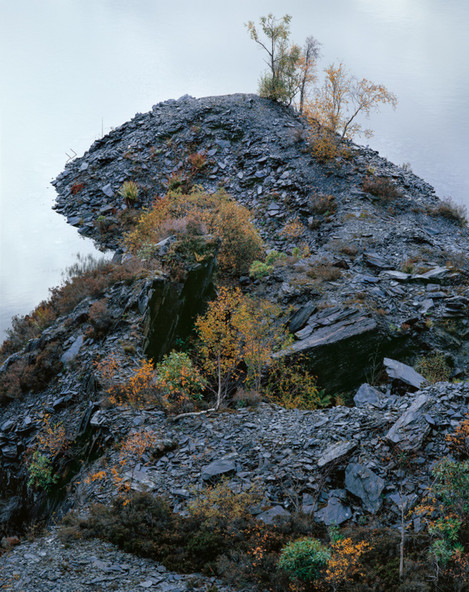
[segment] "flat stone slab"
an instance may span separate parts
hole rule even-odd
[[[352,517],[352,512],[350,508],[344,504],[336,497],[331,497],[328,502],[327,506],[326,506],[315,513],[315,519],[323,523],[328,526],[334,525],[338,525],[348,520]]]
[[[335,444],[326,449],[321,457],[318,462],[318,467],[321,468],[335,461],[338,461],[342,459],[353,450],[356,448],[357,444],[353,442],[348,441],[344,441]]]
[[[379,274],[390,279],[400,281],[407,281],[412,277],[411,274],[410,274],[395,270],[387,270],[382,272]]]
[[[208,465],[203,468],[202,471],[201,476],[204,481],[207,481],[213,478],[232,473],[236,471],[236,467],[235,463],[231,460],[225,459],[220,459],[212,462]]]
[[[270,525],[274,525],[278,520],[282,518],[286,518],[290,516],[290,513],[281,506],[275,506],[257,515],[257,519],[262,521],[266,524]]]
[[[381,494],[385,486],[384,480],[365,466],[358,463],[350,463],[347,467],[345,473],[345,487],[351,493],[361,499],[363,507],[368,511],[372,513],[376,513],[380,509],[382,502]]]
[[[84,342],[84,336],[80,334],[76,338],[73,342],[71,346],[65,351],[61,357],[61,360],[64,364],[74,359],[78,355],[79,351],[82,346]]]
[[[288,352],[296,353],[335,343],[365,334],[377,330],[377,323],[370,317],[363,315],[352,321],[343,321],[326,326],[321,327],[315,331],[308,337],[295,343],[289,348]]]
[[[384,358],[383,363],[389,378],[398,380],[414,388],[419,389],[425,382],[425,378],[414,370],[412,367],[393,359],[388,358]]]
[[[369,405],[378,405],[380,401],[380,397],[381,393],[376,389],[370,385],[364,382],[359,388],[357,392],[354,397],[355,406],[360,408],[365,407]]]
[[[386,439],[393,443],[398,445],[402,450],[416,450],[420,448],[425,438],[432,429],[427,419],[428,411],[432,406],[433,402],[428,395],[420,394],[410,406],[406,412],[402,415],[390,429],[386,435]]]

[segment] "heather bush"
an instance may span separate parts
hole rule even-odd
[[[211,195],[198,188],[187,194],[170,190],[165,197],[156,200],[152,209],[143,214],[134,230],[126,235],[125,242],[130,251],[137,254],[144,244],[157,243],[174,232],[181,220],[196,220],[198,224],[190,226],[185,223],[182,231],[186,234],[199,234],[203,226],[217,238],[221,239],[221,246],[218,258],[220,270],[227,275],[237,275],[247,272],[251,263],[261,255],[263,248],[263,243],[251,220],[251,215],[248,209],[236,203],[223,190]]]
[[[51,379],[57,375],[61,370],[63,365],[60,360],[61,352],[61,348],[57,342],[51,342],[40,349],[38,353],[34,354],[33,353],[27,354],[9,364],[9,365],[1,377],[0,384],[0,404],[5,404],[11,400],[21,398],[26,392],[40,392],[47,387]]]
[[[332,215],[337,209],[337,203],[335,198],[333,195],[315,194],[310,199],[309,205],[312,213],[315,214],[327,216]]]
[[[307,276],[315,280],[320,281],[334,281],[340,278],[342,274],[341,270],[337,267],[331,264],[326,261],[319,261],[312,265],[307,272]]]
[[[99,337],[107,333],[112,325],[113,319],[107,305],[108,301],[107,299],[102,299],[94,302],[90,307],[88,314],[89,321],[93,329],[95,336]]]
[[[366,178],[363,184],[363,190],[379,198],[384,201],[398,199],[396,198],[402,197],[402,193],[398,190],[393,182],[388,177],[376,177],[372,176]]]
[[[441,352],[433,352],[418,359],[416,366],[417,371],[423,375],[425,379],[432,383],[441,382],[445,382],[450,379],[452,371],[446,360],[445,355]]]
[[[62,285],[51,289],[49,299],[40,303],[36,309],[28,315],[13,318],[11,329],[7,330],[7,338],[2,345],[0,351],[0,362],[13,353],[19,351],[31,339],[36,338],[60,316],[70,313],[82,300],[88,297],[97,296],[116,282],[133,280],[136,276],[147,274],[147,270],[140,261],[135,259],[119,265],[103,259],[96,260],[92,256],[84,257],[78,256],[77,262],[67,269],[64,275],[64,280]]]
[[[443,217],[461,226],[465,226],[468,221],[467,208],[463,204],[459,204],[450,198],[446,198],[438,202],[440,203],[430,211],[431,215]]]

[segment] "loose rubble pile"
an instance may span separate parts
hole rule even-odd
[[[150,560],[144,559],[125,553],[102,541],[76,541],[72,546],[61,543],[56,534],[52,533],[14,548],[8,555],[0,558],[0,582],[4,589],[13,591],[44,592],[54,590],[62,592],[79,592],[93,590],[120,592],[155,590],[162,592],[186,592],[196,588],[202,591],[216,589],[222,592],[229,592],[230,588],[217,579],[205,577],[199,574],[183,575],[167,571],[164,567]]]
[[[259,485],[264,499],[254,512],[267,524],[300,510],[324,525],[351,523],[397,526],[403,506],[410,508],[419,501],[430,483],[432,465],[450,452],[446,439],[468,412],[469,383],[439,383],[431,386],[409,365],[428,352],[439,351],[451,370],[451,378],[466,378],[469,358],[469,230],[433,213],[439,202],[430,186],[410,172],[387,162],[371,150],[351,145],[348,154],[328,163],[319,163],[309,155],[306,126],[295,112],[253,95],[202,98],[163,102],[97,141],[84,156],[71,162],[54,183],[58,193],[56,209],[101,247],[115,250],[117,260],[128,259],[121,238],[137,214],[176,183],[190,182],[212,192],[223,186],[235,199],[249,207],[268,247],[285,253],[265,279],[238,278],[243,290],[291,308],[289,327],[296,341],[286,355],[301,354],[330,393],[352,392],[355,406],[311,411],[288,410],[266,403],[222,413],[183,418],[175,423],[157,408],[136,410],[109,407],[95,364],[111,352],[117,359],[121,378],[125,378],[145,354],[160,359],[187,330],[211,293],[216,255],[187,269],[177,280],[158,270],[114,284],[96,297],[86,299],[1,365],[0,380],[21,360],[35,362],[48,347],[56,353],[54,375],[40,392],[30,393],[0,409],[0,535],[21,534],[29,522],[63,516],[70,508],[85,513],[92,502],[109,503],[116,491],[111,479],[90,480],[89,476],[119,465],[117,444],[136,431],[145,430],[157,435],[153,453],[144,455],[130,473],[120,469],[133,488],[168,497],[175,511],[186,514],[188,502],[201,490],[225,477],[235,492]],[[12,590],[83,590],[93,586],[103,590],[158,589],[169,592],[194,587],[191,577],[173,575],[151,562],[124,555],[106,543],[76,542],[68,549],[52,534],[31,543],[23,543],[0,558],[0,576]],[[59,494],[51,496],[27,487],[26,461],[47,421],[64,426],[71,443],[59,460]],[[401,195],[385,202],[363,190],[363,182],[371,176],[391,178]],[[118,190],[126,180],[136,180],[140,191],[135,208],[125,204]],[[106,302],[105,324],[97,326],[90,311],[97,302]],[[404,473],[396,455],[407,452],[413,461]],[[199,577],[201,587],[224,589],[221,583]],[[192,154],[203,154],[203,166],[194,168]],[[367,384],[379,376],[386,377],[378,387]],[[412,524],[416,533],[423,527],[417,517]],[[326,211],[317,205],[325,201],[332,206]]]

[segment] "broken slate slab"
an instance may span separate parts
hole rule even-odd
[[[354,402],[356,407],[360,408],[365,407],[369,405],[378,405],[380,401],[380,392],[376,389],[367,383],[363,383],[360,387],[354,397]]]
[[[383,363],[389,378],[398,380],[416,389],[419,389],[425,381],[424,377],[415,371],[412,367],[393,359],[388,358],[384,358]]]
[[[207,481],[220,476],[225,475],[236,472],[236,467],[235,463],[231,460],[225,459],[220,459],[212,462],[208,465],[203,468],[201,474],[202,480]]]
[[[65,364],[66,363],[74,359],[78,354],[80,349],[83,344],[84,340],[84,336],[81,334],[76,337],[71,346],[65,351],[61,357],[61,362]]]
[[[290,321],[290,333],[296,333],[304,327],[310,317],[316,310],[316,306],[313,302],[309,302],[302,306],[292,317]]]
[[[371,513],[376,513],[381,506],[382,500],[381,495],[385,485],[384,480],[362,464],[356,463],[350,463],[347,467],[345,473],[345,486],[348,491],[357,497],[361,499],[364,508]]]
[[[275,506],[257,515],[257,519],[262,521],[266,524],[270,525],[274,525],[278,520],[282,518],[286,518],[290,516],[290,513],[281,506]]]
[[[431,427],[425,416],[428,415],[428,411],[433,403],[429,396],[425,394],[420,394],[410,406],[406,412],[402,415],[390,429],[386,435],[386,439],[397,445],[404,450],[418,450],[421,446],[425,438],[430,431]]]
[[[418,280],[430,282],[430,281],[434,282],[438,282],[445,278],[449,274],[451,270],[446,267],[437,267],[422,274],[418,274],[414,276],[415,280],[419,281]]]
[[[348,340],[361,335],[375,332],[377,328],[376,322],[371,318],[364,315],[359,318],[355,319],[351,322],[343,321],[320,328],[307,338],[293,344],[288,351],[298,353],[339,342],[343,340]]]
[[[326,526],[338,525],[348,520],[352,517],[352,512],[350,508],[344,504],[337,497],[331,497],[325,507],[315,513],[315,519],[320,522],[323,522]]]
[[[381,272],[381,275],[385,275],[384,276],[394,280],[401,281],[407,281],[411,278],[411,274],[406,273],[395,270],[388,270],[390,271],[385,271]]]
[[[392,265],[386,260],[377,253],[368,252],[364,254],[364,258],[367,264],[368,264],[372,267],[385,270],[392,269]]]
[[[111,184],[107,184],[101,188],[101,190],[107,197],[111,198],[114,196],[114,192],[112,189]]]
[[[318,463],[318,467],[321,468],[335,461],[341,460],[348,454],[355,449],[357,444],[353,442],[348,441],[344,441],[335,444],[326,449],[326,450],[319,460]]]

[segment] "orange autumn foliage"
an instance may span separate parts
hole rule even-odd
[[[361,575],[360,558],[370,547],[369,543],[362,541],[354,543],[351,538],[344,538],[332,542],[330,547],[331,551],[331,556],[328,563],[324,580],[330,584],[334,592],[338,590],[340,585],[345,581],[349,581],[353,577],[357,575]]]
[[[154,367],[151,360],[141,359],[139,366],[132,369],[132,374],[121,383],[116,379],[119,368],[119,364],[117,359],[111,354],[96,364],[96,367],[104,384],[105,389],[109,396],[109,401],[113,404],[121,405],[130,404],[130,406],[138,408],[156,396],[154,383],[155,379]]]

